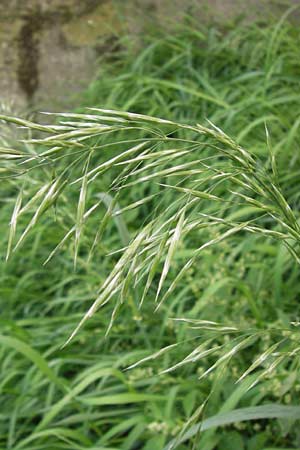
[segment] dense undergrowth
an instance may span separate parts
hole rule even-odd
[[[84,106],[129,111],[148,117],[83,109],[56,118],[55,125],[39,125],[19,119],[18,123],[32,130],[16,129],[8,118],[2,128],[1,233],[8,238],[1,243],[1,391],[0,448],[27,449],[163,449],[171,443],[179,449],[243,449],[248,450],[300,448],[299,409],[291,409],[299,404],[299,239],[299,174],[300,38],[298,29],[284,20],[272,26],[239,26],[224,30],[186,25],[172,35],[145,38],[143,50],[131,50],[124,45],[115,61],[107,63],[84,97]],[[95,300],[104,304],[72,334]],[[13,142],[17,134],[28,142]],[[67,234],[64,244],[51,253]],[[153,120],[149,115],[170,121]]]

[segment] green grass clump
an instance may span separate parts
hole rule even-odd
[[[0,154],[2,161],[1,231],[4,235],[10,220],[7,242],[2,242],[1,305],[5,312],[2,317],[0,388],[3,396],[1,416],[0,440],[2,448],[27,449],[187,449],[192,447],[206,450],[232,448],[249,450],[299,448],[297,396],[299,392],[299,250],[300,237],[298,175],[299,80],[300,64],[298,57],[299,31],[283,19],[271,27],[251,25],[224,30],[183,27],[173,35],[149,39],[142,50],[123,50],[116,62],[107,65],[85,95],[84,108],[72,113],[58,113],[48,125],[4,115],[0,119],[20,135],[17,141],[4,133]]]

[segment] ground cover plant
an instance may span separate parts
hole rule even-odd
[[[51,116],[48,125],[2,114],[1,232],[8,237],[1,245],[1,383],[1,447],[19,449],[136,449],[193,448],[278,449],[299,448],[299,288],[299,102],[299,31],[284,18],[272,26],[248,25],[224,29],[196,27],[191,21],[172,35],[146,37],[142,50],[131,50],[124,45],[118,57],[104,68],[85,96],[79,111]]]

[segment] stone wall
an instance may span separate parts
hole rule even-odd
[[[89,83],[95,75],[99,66],[99,56],[110,51],[117,35],[130,32],[132,36],[138,36],[152,23],[165,27],[181,19],[186,12],[192,11],[200,21],[212,21],[221,22],[233,20],[242,14],[245,20],[251,20],[257,17],[279,14],[283,9],[278,1],[264,0],[106,0],[0,0],[0,103],[13,102],[16,109],[70,109],[76,102],[76,97]],[[291,4],[300,0],[289,0]]]

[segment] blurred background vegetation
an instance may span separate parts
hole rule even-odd
[[[110,219],[92,258],[88,258],[91,240],[99,224],[96,215],[85,227],[75,272],[73,263],[74,241],[68,241],[47,265],[42,264],[76,220],[79,185],[39,222],[22,246],[5,262],[11,216],[20,188],[29,198],[58,168],[48,168],[21,183],[17,173],[7,173],[6,160],[2,158],[1,202],[0,339],[1,374],[0,449],[83,449],[162,450],[184,429],[176,445],[180,449],[227,450],[296,449],[300,447],[299,416],[274,408],[241,417],[241,409],[269,405],[298,406],[300,391],[298,347],[299,293],[299,266],[280,242],[244,232],[205,250],[180,281],[172,295],[154,314],[155,289],[140,310],[137,303],[143,291],[136,288],[117,318],[109,334],[105,336],[113,308],[108,304],[92,317],[66,347],[62,347],[94,299],[97,289],[111,272],[119,255],[106,256],[125,245],[128,236],[133,236],[157,206],[153,201],[122,215],[121,223]],[[2,110],[7,114],[39,119],[38,110],[86,112],[86,107],[115,109],[156,116],[186,124],[206,124],[208,119],[258,158],[267,170],[271,170],[270,148],[275,161],[279,187],[299,220],[300,39],[298,2],[216,1],[210,2],[126,1],[34,1],[30,2],[1,2],[0,51]],[[182,317],[192,320],[204,319],[240,328],[261,330],[261,337],[230,361],[199,381],[200,376],[214,363],[216,354],[163,374],[160,373],[182,360],[191,352],[195,341],[212,337],[171,319]],[[283,347],[288,357],[268,375],[269,360],[240,382],[235,383],[256,358],[272,347],[274,335],[285,342],[292,340],[295,352]],[[16,142],[24,136],[23,130],[1,122],[0,148],[25,147],[30,153],[33,145]],[[172,262],[170,283],[198,243],[194,238],[180,243]],[[125,207],[156,191],[156,186],[133,185],[121,206]],[[93,183],[91,198],[105,191],[115,174],[111,170]],[[128,371],[123,369],[175,342],[181,345]],[[226,426],[210,427],[206,420],[214,416],[223,417]],[[212,228],[199,235],[200,243],[216,238]],[[231,341],[231,334],[213,337],[220,346]],[[209,429],[198,432],[193,426],[201,420]],[[252,388],[247,390],[263,372],[265,377]],[[238,205],[231,219],[240,220]],[[21,216],[18,227],[26,227],[26,220]],[[170,194],[165,205],[172,204],[174,198]],[[96,162],[100,164],[105,158],[100,154]]]

